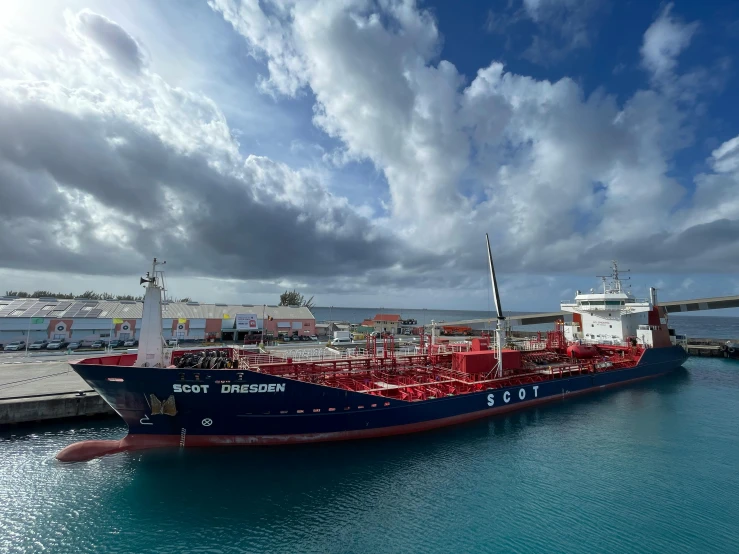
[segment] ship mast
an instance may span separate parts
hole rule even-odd
[[[630,270],[619,270],[617,261],[612,259],[612,272],[610,276],[598,276],[603,282],[603,290],[604,294],[610,293],[618,293],[623,292],[621,281],[631,279],[628,277],[623,279],[619,276],[621,272],[630,272]],[[607,287],[606,282],[609,277],[611,278],[610,288]]]
[[[140,278],[140,284],[147,283],[144,300],[138,351],[135,366],[142,367],[161,367],[163,362],[163,350],[164,342],[162,336],[162,302],[163,276],[161,271],[157,271],[157,266],[165,264],[166,262],[160,262],[154,257],[151,272],[147,272],[146,277]]]
[[[495,331],[496,339],[495,351],[496,363],[494,370],[495,378],[499,378],[503,376],[502,350],[505,339],[505,330],[504,326],[505,318],[502,313],[496,277],[494,269],[493,261],[488,234],[486,232],[486,239],[489,267],[494,300],[497,314],[497,323]]]

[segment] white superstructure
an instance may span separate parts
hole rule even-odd
[[[577,291],[574,303],[561,303],[562,311],[573,313],[573,322],[565,324],[565,338],[571,342],[610,344],[625,344],[631,339],[636,339],[637,343],[654,347],[654,332],[667,330],[666,313],[658,311],[650,320],[650,312],[653,312],[656,304],[655,289],[650,288],[650,299],[638,299],[622,287],[617,261],[613,261],[611,278],[603,277],[603,292],[591,290],[588,294]]]
[[[163,280],[161,272],[157,271],[156,267],[167,262],[159,262],[154,258],[151,272],[145,277],[140,280],[140,284],[147,283],[144,300],[138,351],[135,366],[140,367],[162,367],[164,363],[164,340],[162,336],[162,302]]]

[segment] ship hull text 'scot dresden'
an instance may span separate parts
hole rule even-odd
[[[161,336],[161,286],[156,264],[148,276],[138,353],[89,358],[71,367],[110,404],[128,425],[128,436],[116,441],[85,441],[68,446],[56,456],[62,461],[80,461],[118,452],[151,448],[235,445],[267,445],[368,438],[416,432],[451,425],[663,375],[680,367],[688,356],[668,330],[665,311],[657,305],[653,292],[649,300],[638,301],[622,290],[616,264],[612,283],[600,294],[577,295],[575,304],[562,304],[562,309],[573,313],[573,323],[557,322],[554,330],[523,341],[508,340],[488,242],[488,257],[498,321],[494,336],[456,342],[438,340],[434,328],[411,353],[397,353],[391,336],[379,343],[371,336],[363,353],[307,361],[242,350],[237,347],[171,351],[165,348]]]

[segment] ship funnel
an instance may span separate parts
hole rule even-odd
[[[649,291],[650,297],[650,302],[652,306],[656,306],[657,305],[657,301],[656,288],[654,287],[650,287]]]

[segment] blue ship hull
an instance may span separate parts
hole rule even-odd
[[[647,349],[634,367],[543,381],[536,383],[414,402],[409,402],[298,381],[246,370],[171,369],[83,364],[73,364],[74,370],[112,406],[128,425],[129,435],[121,441],[99,441],[97,449],[106,452],[165,446],[197,446],[239,444],[274,444],[366,438],[416,432],[459,423],[659,376],[680,368],[688,356],[681,346]],[[69,446],[66,459],[78,459],[73,449],[81,444]]]

